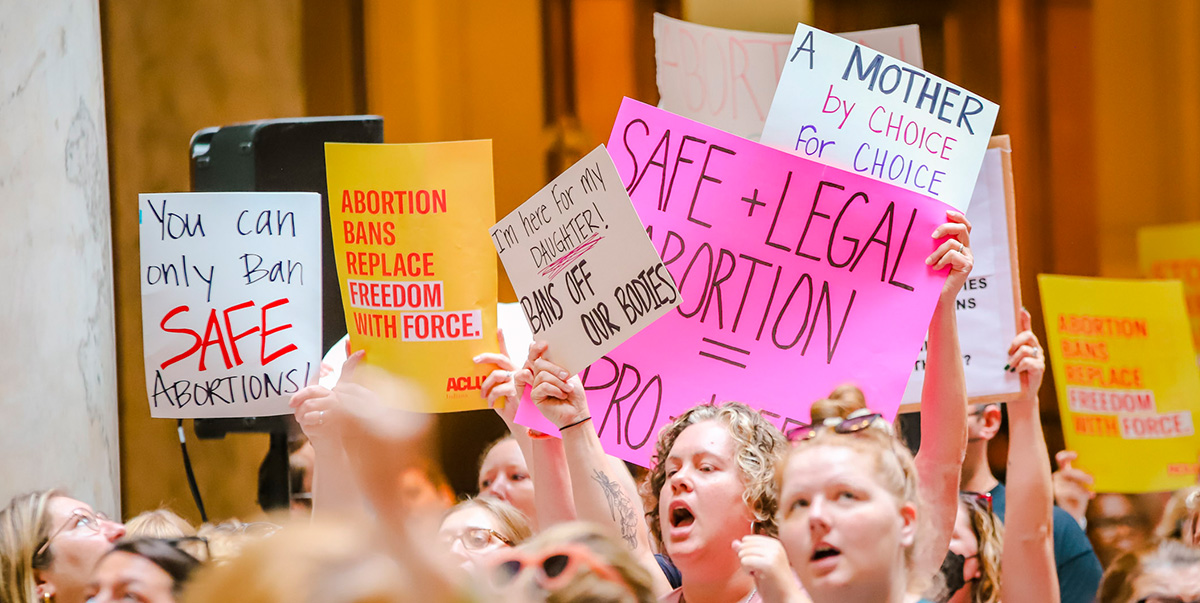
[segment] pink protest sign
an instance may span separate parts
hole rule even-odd
[[[617,170],[652,241],[679,288],[683,303],[581,373],[595,425],[607,453],[648,466],[659,428],[694,404],[737,400],[751,405],[784,430],[807,421],[809,405],[846,381],[861,386],[872,409],[894,417],[947,271],[933,271],[923,262],[939,243],[930,237],[950,207],[926,196],[752,142],[630,99],[624,99],[608,144]],[[554,432],[528,400],[519,409],[518,422]]]

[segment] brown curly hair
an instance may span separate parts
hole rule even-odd
[[[664,551],[659,512],[659,498],[666,481],[665,463],[678,437],[687,427],[705,421],[716,421],[725,425],[735,445],[736,464],[745,487],[743,499],[755,518],[758,533],[775,536],[778,532],[775,517],[778,501],[778,493],[775,476],[787,449],[787,442],[782,432],[756,411],[739,402],[725,402],[720,405],[702,404],[689,409],[660,431],[652,466],[640,488],[649,529],[660,551]]]

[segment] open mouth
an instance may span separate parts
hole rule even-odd
[[[692,525],[695,519],[691,511],[684,507],[680,506],[673,509],[670,514],[670,523],[672,527],[682,527]]]
[[[824,544],[817,546],[811,558],[812,561],[820,561],[824,559],[830,558],[840,554],[839,550],[829,545]]]

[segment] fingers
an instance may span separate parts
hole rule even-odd
[[[1055,458],[1056,462],[1061,469],[1071,469],[1071,463],[1078,458],[1078,453],[1074,451],[1064,449],[1056,453]]]
[[[530,366],[535,361],[541,358],[548,348],[549,343],[542,341],[536,341],[530,345],[526,362],[526,366]]]
[[[354,375],[355,371],[365,357],[365,350],[358,350],[349,356],[343,365],[340,377],[339,376],[338,385],[345,383],[353,383]]]
[[[498,327],[497,330],[497,340],[500,352],[506,356],[510,355],[506,344],[506,340],[504,334],[503,329]]]
[[[495,370],[490,373],[481,386],[481,397],[489,398],[492,390],[498,386],[509,382],[512,377],[512,372],[505,370]]]
[[[1059,474],[1066,480],[1076,483],[1089,489],[1093,485],[1095,480],[1093,476],[1084,471],[1073,468],[1066,468],[1060,470]]]
[[[548,399],[561,400],[566,400],[568,396],[567,392],[552,383],[546,382],[536,384],[531,393],[532,399],[536,402]]]
[[[941,244],[936,251],[925,260],[927,264],[933,266],[934,270],[940,270],[947,266],[952,266],[956,271],[969,273],[973,265],[973,259],[970,249],[960,245],[957,241],[952,239]]]
[[[950,222],[937,226],[931,237],[935,239],[946,237],[952,237],[965,245],[969,237],[968,225]]]
[[[1037,337],[1030,330],[1023,330],[1016,335],[1013,340],[1008,351],[1009,356],[1014,354],[1022,346],[1027,346],[1035,348],[1040,347]]]
[[[1032,320],[1031,315],[1026,308],[1022,307],[1018,314],[1018,327],[1020,331],[1028,331],[1032,332]]]
[[[515,366],[509,357],[501,353],[484,353],[474,357],[472,361],[476,364],[491,364],[495,365],[499,368],[508,371],[514,370]]]
[[[533,384],[535,388],[544,383],[548,383],[565,392],[572,392],[575,388],[570,382],[566,372],[561,370],[554,372],[548,371],[543,369],[538,371],[534,377]]]
[[[544,372],[557,377],[563,382],[567,382],[570,378],[570,374],[567,370],[556,364],[548,360],[540,359],[534,362],[533,368],[536,372],[540,373]],[[570,386],[568,386],[567,391],[570,391]]]
[[[289,407],[294,409],[299,407],[305,402],[311,399],[327,396],[331,393],[327,388],[317,385],[312,385],[302,389],[293,395],[289,401]]]
[[[1025,360],[1033,360],[1042,361],[1041,354],[1039,348],[1029,345],[1021,345],[1007,358],[1007,365],[1010,371],[1017,372],[1012,370]]]
[[[502,418],[509,415],[515,414],[516,410],[517,399],[515,390],[509,382],[504,384],[489,391],[487,395],[487,403],[489,408],[504,410],[507,412],[502,414]]]

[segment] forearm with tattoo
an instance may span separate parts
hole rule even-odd
[[[604,492],[613,521],[618,524],[621,536],[627,543],[631,549],[637,549],[638,541],[636,535],[637,518],[631,500],[621,488],[617,482],[613,480],[603,472],[598,470],[593,470],[592,479],[600,485]]]

